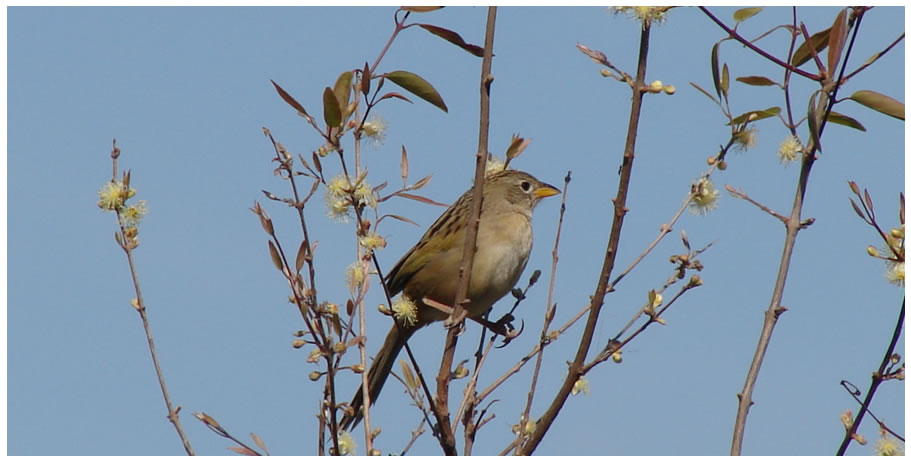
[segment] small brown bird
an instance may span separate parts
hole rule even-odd
[[[533,236],[531,222],[532,212],[540,199],[558,194],[559,190],[551,185],[541,182],[529,174],[515,170],[506,170],[488,176],[485,181],[475,255],[468,291],[469,302],[463,305],[470,317],[479,318],[498,300],[511,291],[525,268],[532,246]],[[397,321],[400,327],[392,326],[368,373],[368,381],[371,404],[375,403],[400,351],[413,333],[430,323],[446,319],[446,314],[421,302],[424,297],[448,305],[455,299],[473,189],[466,192],[437,219],[414,247],[405,254],[386,276],[386,283],[391,297],[401,292],[417,307],[416,319]],[[354,416],[344,416],[340,423],[341,428],[350,429],[362,419],[363,389],[359,387],[350,405],[356,412]]]

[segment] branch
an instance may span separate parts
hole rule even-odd
[[[451,380],[451,370],[457,342],[458,326],[464,319],[466,314],[462,304],[466,300],[473,263],[479,225],[488,150],[490,101],[489,100],[490,86],[493,80],[491,73],[492,55],[497,7],[491,6],[488,10],[483,57],[480,80],[480,119],[478,151],[476,155],[476,163],[474,183],[470,214],[466,226],[466,234],[455,300],[453,301],[454,313],[445,321],[449,327],[437,380],[437,390],[436,403],[440,414],[438,422],[441,434],[440,440],[446,455],[456,455],[454,433],[449,419],[448,398],[449,384]]]
[[[643,21],[640,39],[638,65],[635,83],[632,87],[632,101],[626,143],[621,168],[617,194],[614,200],[614,215],[603,264],[596,289],[591,301],[589,314],[575,358],[570,365],[566,379],[549,407],[536,424],[536,430],[517,453],[528,456],[533,453],[553,423],[571,392],[575,383],[582,374],[586,356],[590,348],[603,303],[611,273],[615,262],[624,217],[627,211],[626,203],[635,152],[635,145],[642,102],[642,96],[646,88],[645,79],[650,30],[650,24]]]
[[[759,340],[742,390],[738,395],[739,403],[733,431],[731,455],[740,455],[741,453],[747,415],[752,404],[752,393],[778,317],[787,309],[780,305],[798,232],[806,225],[801,222],[801,213],[811,170],[816,158],[816,152],[819,147],[815,143],[811,143],[804,154],[791,213],[786,222],[786,234],[779,268],[770,302],[765,314]],[[838,89],[846,66],[842,64],[839,77],[829,96],[826,111],[821,120],[817,138],[821,137],[830,113],[835,102]],[[847,63],[863,17],[864,10],[860,10],[857,14],[852,37],[843,59],[843,63]]]

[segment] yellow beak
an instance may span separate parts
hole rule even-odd
[[[533,194],[538,198],[542,198],[560,194],[560,190],[552,186],[544,184],[538,188]]]

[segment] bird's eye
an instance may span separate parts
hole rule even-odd
[[[520,185],[521,189],[525,192],[529,192],[531,188],[531,184],[527,181],[522,181]]]

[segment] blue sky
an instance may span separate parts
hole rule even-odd
[[[8,173],[7,452],[12,455],[182,455],[181,444],[167,421],[138,317],[128,302],[133,296],[125,259],[112,238],[116,220],[96,207],[96,191],[109,179],[111,138],[122,148],[120,168],[132,170],[133,186],[151,209],[141,228],[138,269],[166,379],[197,454],[220,455],[230,446],[191,417],[192,410],[206,412],[239,437],[255,431],[275,454],[316,454],[316,410],[322,386],[306,379],[314,367],[305,362],[308,349],[293,350],[291,333],[302,328],[283,279],[270,263],[265,236],[249,207],[263,201],[284,242],[297,248],[294,212],[264,199],[261,188],[286,196],[287,185],[272,175],[272,149],[261,128],[266,127],[292,152],[307,156],[321,144],[318,135],[277,96],[269,81],[279,82],[313,114],[320,114],[321,93],[341,72],[372,63],[392,30],[393,8],[10,8],[7,12]],[[728,453],[737,401],[773,286],[783,239],[783,226],[754,207],[724,193],[718,208],[704,217],[685,213],[670,236],[607,298],[592,350],[602,347],[673,271],[667,257],[682,251],[678,232],[685,229],[694,248],[716,242],[702,257],[704,286],[689,293],[666,313],[667,326],[653,326],[624,350],[623,364],[604,364],[588,374],[592,393],[571,397],[538,452],[542,455],[719,455]],[[817,222],[799,235],[783,302],[789,309],[777,325],[754,395],[743,451],[751,455],[834,454],[843,433],[839,413],[858,407],[838,383],[848,379],[865,390],[891,335],[904,290],[885,283],[882,264],[865,255],[867,244],[881,246],[872,230],[857,219],[849,204],[848,179],[870,190],[883,226],[897,226],[897,198],[904,186],[904,124],[848,101],[836,108],[864,123],[867,133],[829,125],[810,182],[804,214]],[[606,243],[629,110],[629,88],[599,75],[600,68],[575,49],[577,42],[602,51],[620,68],[634,73],[639,24],[600,7],[503,8],[498,13],[493,74],[490,151],[503,155],[513,132],[533,139],[514,166],[556,185],[572,170],[555,292],[558,325],[585,305],[595,286]],[[650,95],[644,103],[630,195],[617,266],[623,269],[655,238],[729,134],[718,108],[687,82],[711,88],[710,49],[724,34],[695,8],[673,9],[667,22],[653,29],[647,79],[675,85],[676,95]],[[412,180],[434,173],[423,194],[449,204],[471,184],[477,138],[479,59],[415,27],[402,33],[382,61],[380,71],[409,70],[433,83],[450,108],[447,114],[422,101],[388,101],[377,109],[389,126],[384,144],[363,150],[371,184],[397,183],[401,145],[408,149]],[[716,185],[731,184],[783,214],[789,212],[799,167],[780,165],[774,153],[787,132],[775,119],[760,122],[758,147],[729,156],[729,169],[713,175]],[[494,355],[479,379],[483,387],[530,350],[541,327],[560,198],[550,198],[535,211],[536,244],[527,268],[545,272],[517,313],[527,327],[524,335]],[[344,268],[354,260],[353,226],[328,220],[319,192],[307,209],[308,226],[320,244],[316,254],[320,295],[340,304],[347,298]],[[526,368],[498,391],[494,419],[478,437],[474,454],[495,454],[504,448],[525,400],[532,368]],[[402,199],[382,203],[383,212],[408,216],[422,227],[387,220],[378,230],[390,243],[378,258],[388,269],[444,209]],[[371,415],[385,429],[376,444],[385,452],[400,452],[420,416],[391,382]],[[880,7],[867,13],[851,59],[854,68],[904,32],[904,8]],[[905,101],[905,42],[846,85],[843,95],[869,88]],[[547,350],[533,416],[539,416],[558,388],[581,333],[581,322]],[[470,43],[482,44],[486,7],[457,7],[411,18],[456,30]],[[720,50],[734,77],[761,74],[780,80],[780,70],[731,41]],[[904,435],[904,384],[890,382],[881,387],[872,409],[894,429]],[[731,83],[734,114],[783,104],[780,91]],[[437,368],[443,329],[433,325],[412,338],[429,378]],[[790,9],[770,7],[739,28],[750,38],[790,19]],[[375,311],[381,295],[374,289],[367,298],[370,354],[375,352],[390,323]],[[799,8],[810,33],[829,27],[836,8]],[[795,78],[794,109],[803,114],[812,85]],[[480,328],[470,324],[457,358],[471,356]],[[781,31],[759,43],[777,56],[787,52]],[[438,445],[425,433],[411,454],[439,454]],[[340,377],[339,399],[347,399],[356,384],[351,374]],[[730,25],[733,8],[712,7]],[[871,441],[878,435],[870,420],[861,431]],[[848,454],[870,454],[871,448],[853,445]]]

